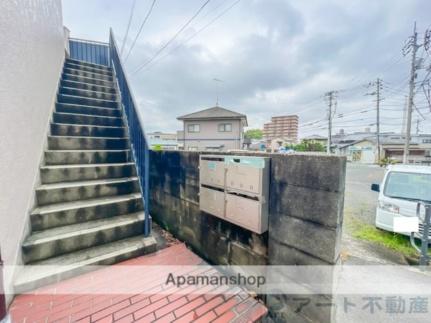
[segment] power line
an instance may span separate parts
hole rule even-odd
[[[237,4],[242,0],[237,0],[209,22],[197,31],[184,41],[176,46],[171,50],[167,53],[159,58],[159,59],[155,60],[155,62],[146,68],[146,70],[150,69],[150,68],[163,59],[168,56],[173,52],[187,43],[207,28],[217,20],[227,13],[229,11]],[[223,2],[213,10],[213,11],[217,10],[220,6],[224,4],[224,2]]]
[[[129,18],[126,30],[125,35],[123,39],[123,42],[121,47],[120,56],[123,54],[124,49],[127,39],[131,23],[133,17],[134,9],[136,4],[136,0],[133,0],[133,1]]]
[[[194,20],[205,7],[211,0],[206,0],[205,2],[189,20],[178,30],[172,38],[161,47],[159,49],[151,58],[137,68],[132,73],[132,75],[135,74],[152,62],[155,58],[159,56],[162,51],[173,42],[186,27]]]
[[[133,49],[135,45],[137,40],[141,33],[143,28],[147,21],[153,9],[156,2],[156,0],[153,0],[149,9],[146,14],[142,23],[141,24],[137,34],[136,35],[128,52],[124,60],[124,62],[126,62]]]

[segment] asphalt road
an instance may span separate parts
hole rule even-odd
[[[378,197],[378,193],[371,191],[370,187],[372,183],[381,183],[386,169],[373,165],[368,165],[348,163],[346,173],[345,197],[344,210],[344,223],[342,239],[342,254],[343,262],[348,265],[406,265],[407,263],[403,256],[393,251],[374,243],[354,238],[348,228],[348,223],[354,219],[374,226],[376,209]]]
[[[375,217],[375,212],[377,204],[378,194],[377,192],[373,192],[370,188],[372,183],[376,183],[380,184],[383,178],[386,169],[375,165],[368,165],[349,163],[347,164],[345,194],[345,203],[344,208],[345,214],[348,214],[366,223],[374,225]]]

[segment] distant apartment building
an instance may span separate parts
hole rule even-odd
[[[283,116],[276,116],[271,118],[271,122],[264,124],[263,135],[264,138],[267,143],[271,143],[275,140],[283,140],[283,142],[292,143],[296,143],[298,139],[298,127],[299,117],[296,115],[287,115]]]
[[[216,150],[220,151],[227,150],[242,149],[244,140],[244,129],[247,125],[247,116],[221,107],[216,106],[211,108],[178,117],[177,119],[183,122],[183,130],[178,132],[178,142],[180,147],[185,150]]]

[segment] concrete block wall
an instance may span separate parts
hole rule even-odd
[[[151,162],[151,177],[150,181],[151,193],[151,214],[154,220],[182,240],[186,242],[199,254],[214,264],[251,265],[264,265],[268,263],[268,234],[259,235],[199,210],[199,152],[175,151],[157,152],[153,151],[150,158]]]
[[[189,245],[199,254],[214,264],[249,265],[336,265],[339,261],[346,161],[344,157],[313,155],[284,155],[241,152],[234,154],[267,156],[271,157],[270,172],[269,231],[261,235],[256,234],[199,210],[199,155],[204,152],[180,151],[151,152],[151,212],[153,219]],[[333,319],[333,308],[316,308],[311,306],[296,314],[293,302],[294,295],[268,295],[266,300],[275,321],[308,322],[306,321],[329,322]],[[331,295],[311,295],[315,299],[330,302]]]
[[[330,156],[323,156],[297,155],[287,156],[273,155],[271,162],[271,182],[268,255],[270,265],[302,265],[325,266],[338,264],[340,255],[341,230],[343,218],[344,192],[346,162],[345,158]],[[316,304],[329,304],[333,302],[331,295],[268,295],[267,304],[273,317],[276,322],[334,322],[335,306],[320,306]],[[305,298],[311,302],[298,313],[294,313],[299,304],[293,300]]]

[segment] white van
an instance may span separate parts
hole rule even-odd
[[[416,210],[418,201],[423,201],[431,204],[431,166],[401,165],[393,165],[388,166],[382,184],[372,184],[371,190],[379,192],[378,203],[376,214],[376,227],[389,231],[394,232],[394,217],[416,217]],[[420,229],[421,232],[421,223],[419,223]]]

